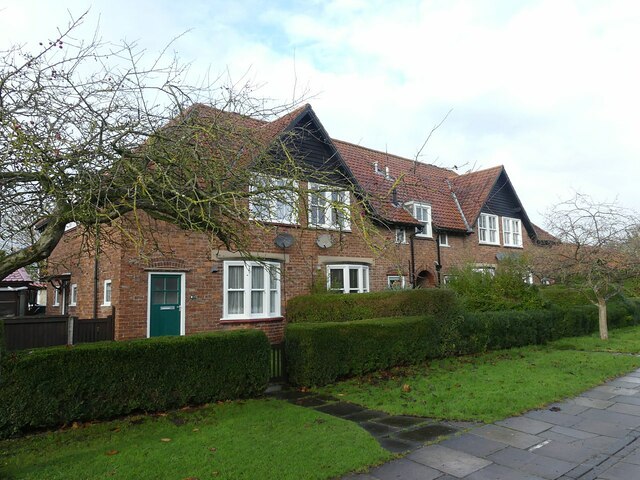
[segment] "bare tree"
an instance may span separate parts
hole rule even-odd
[[[0,53],[0,251],[0,279],[18,268],[44,259],[52,252],[69,225],[77,224],[91,233],[102,223],[116,224],[126,217],[129,238],[139,210],[187,229],[207,232],[214,241],[241,252],[248,247],[247,225],[255,225],[256,210],[287,202],[297,210],[300,197],[291,194],[302,187],[295,179],[308,174],[295,155],[293,137],[301,132],[289,132],[289,138],[273,134],[265,121],[291,110],[297,102],[266,107],[251,85],[215,83],[195,88],[183,81],[187,71],[174,57],[167,59],[166,52],[149,60],[135,44],[102,42],[96,35],[87,43],[73,37],[86,16],[82,15],[50,41],[41,43],[35,54],[20,45]],[[274,178],[287,178],[288,182],[257,182],[256,171]]]
[[[589,301],[598,307],[600,336],[604,341],[608,338],[607,315],[607,302],[613,297],[621,292],[625,281],[640,275],[640,253],[637,242],[632,240],[638,228],[639,222],[636,213],[621,206],[615,202],[598,202],[586,195],[577,193],[572,199],[560,203],[549,209],[546,215],[546,226],[561,241],[546,248],[536,249],[534,263],[537,274],[578,287],[586,294]]]

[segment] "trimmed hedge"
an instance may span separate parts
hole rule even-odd
[[[295,324],[287,326],[286,350],[289,380],[294,384],[305,386],[323,385],[344,377],[353,376],[394,366],[420,363],[426,359],[477,353],[493,350],[545,343],[562,337],[588,334],[598,330],[598,315],[596,306],[580,306],[563,309],[559,308],[531,311],[477,312],[443,318],[428,316],[399,319],[379,319],[348,322]],[[640,324],[639,309],[631,304],[615,303],[608,306],[609,327],[614,328]]]
[[[121,342],[102,342],[71,347],[54,347],[8,354],[2,359],[2,377],[0,381],[0,437],[4,437],[29,429],[54,426],[73,421],[104,419],[140,411],[158,411],[193,404],[252,396],[263,393],[268,383],[270,346],[263,332],[255,330],[244,330],[182,337],[167,337]]]
[[[432,316],[426,317],[388,318],[347,322],[336,322],[292,324],[287,327],[286,338],[286,351],[289,382],[299,385],[320,385],[329,383],[340,377],[353,376],[398,365],[418,363],[430,357],[437,356],[441,343],[439,323]]]
[[[440,318],[449,317],[459,312],[459,306],[454,292],[446,289],[414,289],[410,290],[376,292],[353,295],[323,294],[302,295],[288,301],[286,314],[288,323],[316,322],[341,322],[375,318],[407,316],[432,315]]]

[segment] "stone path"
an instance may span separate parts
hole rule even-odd
[[[481,480],[640,480],[640,369],[632,373],[585,392],[576,398],[488,425],[456,422],[436,422],[426,418],[406,416],[391,416],[382,412],[369,410],[333,397],[294,391],[275,392],[274,396],[333,415],[356,422],[373,435],[384,448],[397,453],[405,452],[406,456],[392,461],[363,474],[348,475],[341,480],[452,480],[456,479]]]

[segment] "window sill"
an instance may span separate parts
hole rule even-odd
[[[484,242],[480,241],[479,244],[480,245],[493,246],[500,247],[501,245],[500,243],[496,243]]]
[[[252,318],[249,317],[245,318],[236,318],[232,319],[226,318],[221,318],[219,322],[221,324],[247,323],[272,322],[276,322],[285,320],[283,316],[276,316],[274,317]]]
[[[301,224],[298,222],[289,222],[277,220],[273,220],[259,219],[253,218],[251,220],[257,223],[284,226],[298,227]]]
[[[104,303],[99,306],[101,307],[110,307],[113,305],[110,303]]]
[[[351,233],[351,227],[343,228],[333,226],[323,225],[317,225],[309,224],[308,227],[309,229],[318,230],[328,230],[340,232]]]
[[[525,248],[521,245],[502,245],[506,248],[522,249]]]
[[[431,239],[432,241],[433,237],[432,235],[420,234],[415,234],[415,238]]]

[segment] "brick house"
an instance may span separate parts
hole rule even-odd
[[[299,209],[273,199],[251,211],[262,224],[251,233],[250,261],[236,252],[212,248],[208,236],[142,215],[138,219],[152,238],[143,249],[128,243],[122,229],[104,227],[98,237],[109,237],[110,241],[92,242],[75,229],[68,231],[49,259],[49,272],[64,280],[61,289],[50,292],[48,311],[54,314],[64,312],[84,318],[107,316],[116,308],[115,337],[119,340],[169,334],[182,335],[215,330],[257,328],[264,330],[273,343],[282,340],[286,318],[286,300],[309,292],[318,284],[334,292],[355,293],[402,287],[431,287],[443,283],[450,268],[470,262],[482,269],[494,269],[502,256],[522,253],[551,238],[531,223],[503,166],[462,175],[451,171],[330,138],[311,107],[307,105],[270,123],[239,116],[233,117],[251,128],[263,129],[270,142],[291,131],[300,131],[291,150],[310,172],[330,171],[334,185],[329,190],[311,174],[301,182],[307,193],[296,200]],[[338,202],[348,208],[341,210],[331,207]],[[356,189],[347,190],[347,182]]]

